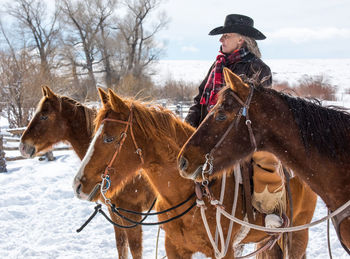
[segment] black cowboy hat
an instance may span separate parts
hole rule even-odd
[[[253,19],[247,16],[242,15],[238,14],[229,14],[231,15],[227,15],[225,19],[224,26],[221,26],[214,29],[209,32],[209,35],[215,35],[227,33],[239,33],[239,34],[253,38],[257,40],[262,40],[266,38],[264,34],[263,34],[258,30],[253,27],[254,23]]]

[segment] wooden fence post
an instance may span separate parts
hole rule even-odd
[[[0,173],[5,172],[7,172],[6,165],[5,154],[3,146],[3,137],[0,133]]]

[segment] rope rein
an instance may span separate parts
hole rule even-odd
[[[213,171],[213,163],[212,165],[214,159],[213,154],[215,151],[221,144],[227,136],[232,129],[234,125],[238,126],[239,121],[242,116],[246,117],[245,125],[247,125],[249,133],[252,146],[255,152],[257,147],[254,135],[251,126],[251,122],[249,119],[249,115],[248,111],[253,95],[254,87],[250,85],[250,91],[246,101],[242,101],[233,91],[231,93],[236,100],[242,105],[242,107],[235,118],[231,123],[226,131],[221,138],[210,152],[205,155],[206,162],[204,164],[202,170],[202,174],[203,180],[202,184],[207,184],[208,180],[207,174],[211,175]],[[350,206],[350,200],[344,204],[333,212],[326,216],[322,218],[311,223],[293,227],[274,228],[270,228],[264,227],[246,222],[239,219],[225,211],[222,207],[218,207],[222,214],[229,219],[241,225],[257,230],[276,233],[291,232],[303,230],[311,227],[321,223],[341,213],[345,210]]]
[[[205,214],[205,204],[202,199],[203,193],[198,196],[197,203],[201,210],[202,219],[210,241],[215,252],[216,258],[221,258],[225,256],[227,251],[227,245],[223,244],[224,240],[220,220],[221,214],[230,220],[229,231],[230,231],[232,221],[248,228],[263,231],[270,233],[280,233],[274,236],[276,238],[270,238],[262,248],[252,253],[252,254],[236,258],[246,258],[255,255],[261,251],[266,250],[266,247],[272,247],[277,241],[281,237],[282,233],[298,231],[310,228],[311,227],[317,225],[338,215],[347,209],[350,205],[350,200],[333,212],[322,218],[311,223],[298,226],[285,227],[290,225],[287,216],[282,227],[278,228],[269,228],[249,223],[250,222],[243,221],[235,217],[234,210],[231,214],[227,213],[222,205],[222,199],[218,200],[214,200],[210,193],[208,196],[211,201],[211,204],[216,206],[216,224],[217,222],[215,242],[214,241],[207,222]],[[209,182],[208,175],[211,175],[213,171],[213,162],[214,158],[213,155],[216,150],[222,143],[234,126],[237,128],[240,120],[243,115],[246,118],[245,123],[248,129],[251,144],[255,152],[257,150],[257,146],[254,134],[252,128],[252,123],[249,117],[249,108],[253,95],[254,87],[250,85],[250,91],[245,103],[232,91],[233,96],[242,106],[235,118],[231,123],[215,146],[205,156],[205,162],[202,168],[202,185],[208,189],[207,186]],[[218,229],[221,243],[221,252],[218,248],[218,238],[217,233]],[[227,238],[228,243],[230,237],[228,233]],[[289,223],[285,224],[286,219]],[[226,172],[223,177],[226,178]]]

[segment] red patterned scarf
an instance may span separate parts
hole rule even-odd
[[[248,49],[242,48],[235,51],[229,55],[227,55],[219,51],[220,54],[217,56],[215,65],[210,74],[207,82],[204,88],[200,103],[208,106],[208,111],[216,104],[217,100],[217,94],[222,88],[225,84],[223,74],[223,68],[228,66],[241,60],[245,56],[249,53]]]

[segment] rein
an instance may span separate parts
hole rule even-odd
[[[76,230],[78,233],[82,231],[92,219],[96,216],[97,212],[100,212],[109,222],[115,226],[120,227],[118,228],[123,228],[127,229],[136,227],[138,225],[143,222],[147,217],[147,215],[139,222],[138,222],[139,224],[137,224],[126,226],[116,223],[111,219],[108,216],[102,209],[102,204],[97,203],[97,204],[94,209],[96,210],[93,213],[80,228]],[[152,210],[156,201],[156,199],[155,199],[152,204],[148,211],[149,212]]]
[[[163,221],[150,223],[146,223],[142,222],[149,216],[163,214],[175,209],[185,204],[195,196],[195,193],[194,193],[184,201],[168,209],[158,212],[152,213],[150,212],[153,208],[157,199],[154,200],[152,204],[147,213],[138,212],[117,207],[109,201],[109,204],[112,211],[120,217],[133,224],[133,225],[126,226],[116,223],[111,219],[108,216],[102,209],[102,204],[97,204],[93,213],[80,228],[75,231],[81,232],[94,217],[96,216],[97,212],[101,213],[111,224],[117,227],[122,228],[133,228],[139,225],[159,225],[167,223],[181,217],[191,210],[197,203],[196,201],[188,208],[183,212],[169,219]],[[119,213],[119,211],[122,211],[138,215],[143,215],[144,217],[139,221],[135,221]]]
[[[231,93],[238,103],[242,106],[234,119],[214,147],[205,156],[206,160],[202,168],[202,184],[206,189],[209,182],[207,175],[211,175],[213,171],[213,162],[214,158],[213,155],[216,150],[222,143],[234,126],[237,128],[242,116],[246,117],[245,123],[248,129],[251,144],[255,152],[257,150],[257,146],[254,134],[251,126],[252,122],[249,118],[249,114],[248,112],[254,91],[254,87],[250,85],[250,91],[246,100],[244,101],[233,92]],[[319,224],[324,221],[331,219],[333,220],[341,216],[340,222],[350,214],[350,200],[344,204],[326,217],[308,224],[292,227],[288,226],[289,224],[283,226],[279,228],[268,228],[246,222],[235,217],[234,213],[229,214],[222,206],[217,206],[217,214],[221,214],[231,221],[252,229],[263,231],[270,233],[278,233],[291,232],[303,230]],[[217,245],[212,240],[209,228],[207,230],[209,238],[215,251],[216,256],[220,258],[226,254],[225,248],[222,244],[222,251],[219,251]],[[342,242],[341,244],[350,255],[349,248],[348,250]],[[199,203],[197,200],[198,206],[204,206],[203,202]],[[340,223],[336,224],[333,221],[336,230]],[[270,239],[265,246],[270,247]],[[271,245],[273,245],[277,240],[276,238]],[[339,240],[341,241],[340,236],[337,231]],[[249,255],[237,258],[245,258]],[[203,222],[205,216],[202,215]],[[258,253],[257,251],[251,255]]]
[[[119,154],[127,136],[127,132],[130,126],[130,133],[132,137],[133,142],[136,149],[135,153],[139,155],[141,161],[141,165],[145,164],[144,163],[144,159],[142,154],[142,150],[138,147],[133,131],[132,125],[133,118],[133,114],[132,110],[133,106],[131,106],[130,110],[130,114],[128,120],[126,121],[108,118],[102,120],[101,124],[107,121],[120,123],[126,125],[124,130],[121,134],[121,138],[111,160],[109,162],[103,174],[101,175],[102,181],[101,183],[97,184],[92,192],[95,193],[97,192],[98,188],[100,188],[100,192],[104,199],[106,204],[110,206],[112,212],[116,214],[123,219],[133,224],[134,225],[126,226],[116,223],[111,219],[110,219],[102,209],[102,204],[97,204],[93,213],[88,219],[76,232],[80,232],[96,215],[99,211],[109,222],[115,226],[122,228],[131,228],[135,227],[139,225],[159,225],[167,223],[181,217],[191,210],[197,204],[195,200],[186,210],[179,214],[173,217],[163,221],[150,223],[144,223],[143,221],[149,216],[156,215],[160,215],[166,213],[175,209],[183,205],[192,199],[196,195],[194,193],[184,201],[168,209],[158,212],[152,213],[150,212],[153,208],[157,199],[154,200],[150,208],[147,213],[138,212],[118,207],[111,203],[111,200],[106,197],[105,195],[111,185],[111,182],[109,174],[116,171],[112,166],[118,155]],[[135,221],[119,213],[119,211],[123,211],[132,214],[145,216],[139,221]]]

